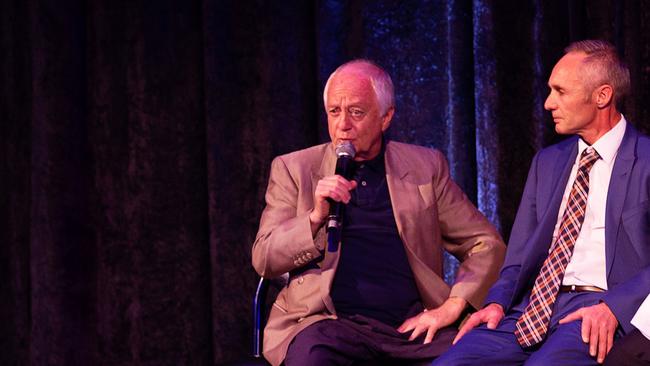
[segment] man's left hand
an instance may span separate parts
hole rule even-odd
[[[430,343],[438,330],[447,326],[456,321],[467,305],[467,301],[459,297],[453,297],[446,300],[440,307],[430,310],[426,310],[419,314],[406,320],[397,330],[401,333],[405,333],[412,330],[409,340],[413,340],[426,331],[426,336],[423,343],[426,344]]]
[[[596,305],[582,308],[572,313],[561,319],[559,323],[562,324],[577,320],[582,320],[581,333],[582,341],[589,344],[589,352],[592,357],[597,357],[597,362],[602,363],[605,357],[612,347],[615,332],[618,325],[618,321],[608,306],[603,302]]]

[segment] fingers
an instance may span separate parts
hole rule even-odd
[[[408,340],[411,341],[426,333],[424,344],[430,343],[433,339],[439,327],[435,317],[433,317],[425,311],[416,316],[408,319],[401,325],[397,329],[398,332],[405,333],[412,331]]]
[[[452,345],[457,343],[465,334],[473,328],[473,326],[468,326],[467,322],[466,324],[462,326],[456,336],[452,342]]]
[[[600,326],[598,332],[598,336],[597,343],[598,341],[597,352],[597,362],[602,363],[607,353],[608,333],[606,326]]]
[[[314,211],[310,216],[310,220],[312,223],[320,225],[324,221],[328,214],[330,206],[327,198],[338,202],[348,203],[351,199],[350,190],[355,189],[358,184],[354,181],[349,181],[338,175],[332,175],[319,180],[314,193]]]
[[[503,319],[504,315],[503,307],[497,303],[492,303],[479,311],[471,315],[469,318],[461,328],[452,342],[452,344],[456,344],[468,331],[483,323],[487,323],[487,327],[490,329],[496,329],[500,321]]]
[[[427,326],[422,324],[416,326],[409,338],[409,341],[411,341],[415,339],[426,330],[427,330]]]
[[[487,322],[487,328],[492,329],[496,329],[496,328],[498,324],[501,319],[499,317],[493,316],[494,317],[490,317]]]
[[[591,323],[589,318],[585,318],[582,320],[581,331],[581,336],[582,340],[584,343],[588,343],[590,339],[591,329]],[[590,355],[591,353],[591,348],[590,350]]]
[[[437,331],[437,328],[435,327],[429,327],[424,341],[423,344],[427,344],[431,342],[435,335]]]
[[[581,337],[584,342],[589,344],[589,354],[596,359],[598,363],[604,362],[605,357],[612,347],[614,335],[618,322],[616,318],[609,308],[604,302],[600,304],[580,309],[570,314],[561,320],[559,324],[564,324],[575,320],[582,319],[581,330]]]
[[[348,203],[351,197],[350,190],[356,188],[357,183],[354,181],[349,181],[338,175],[329,176],[319,180],[315,193],[317,197],[322,199],[329,198],[335,201],[340,202]]]
[[[614,336],[615,330],[611,331],[608,331],[607,338],[607,343],[606,354],[608,354],[611,350],[613,346],[614,340]]]
[[[456,336],[452,342],[452,344],[455,344],[459,340],[468,332],[472,329],[479,325],[482,322],[478,313],[474,313],[465,323],[460,329]]]
[[[585,324],[589,325],[588,326],[587,334],[589,343],[589,353],[592,357],[596,356],[599,344],[598,345],[600,327],[596,324],[592,324],[592,322],[583,320],[583,333],[585,332],[584,329]],[[584,339],[584,334],[583,337]]]
[[[401,325],[397,329],[398,332],[403,333],[407,332],[415,328],[415,323],[413,320],[413,318],[409,318]]]
[[[559,321],[559,324],[564,324],[573,321],[577,320],[582,319],[582,308],[578,310],[573,312],[563,318]],[[585,341],[584,337],[583,336],[583,341]]]
[[[611,350],[613,346],[614,340],[614,330],[610,331],[608,331],[606,336],[607,340],[606,345],[606,350],[602,359],[600,357],[598,360],[599,364],[600,363],[604,362],[604,358]]]

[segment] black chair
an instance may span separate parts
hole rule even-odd
[[[287,273],[279,277],[272,279],[260,278],[253,301],[253,324],[252,355],[255,358],[263,360],[262,351],[263,331],[268,315],[268,310],[282,288],[283,288],[287,285],[289,278],[289,274]],[[269,296],[269,290],[270,290],[274,293]]]
[[[262,356],[263,331],[268,315],[268,311],[280,290],[287,285],[289,277],[288,273],[280,277],[272,279],[260,278],[253,300],[253,314],[252,340],[251,345],[252,347],[250,356],[245,360],[226,364],[229,366],[246,366],[263,365],[268,366],[269,364]]]

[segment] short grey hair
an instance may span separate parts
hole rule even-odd
[[[628,68],[619,56],[615,46],[608,42],[603,40],[584,40],[582,41],[574,42],[564,49],[565,53],[576,52],[581,52],[587,55],[584,61],[586,68],[586,73],[583,74],[585,86],[592,90],[601,85],[608,84],[612,86],[614,90],[614,101],[616,106],[620,107],[625,96],[629,94],[630,90],[630,72]]]
[[[336,74],[351,66],[358,65],[364,66],[363,73],[368,76],[370,82],[378,102],[381,115],[384,116],[390,108],[394,107],[394,88],[392,80],[389,74],[381,67],[371,60],[363,59],[356,59],[345,63],[337,68],[329,77],[326,83],[323,94],[323,99],[326,107],[327,105],[327,95],[330,84],[331,81]]]

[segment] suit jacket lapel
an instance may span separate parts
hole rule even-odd
[[[524,268],[528,269],[520,274],[526,278],[531,277],[535,278],[543,262],[547,258],[549,249],[552,244],[552,238],[563,196],[577,152],[577,138],[572,138],[572,140],[561,146],[556,153],[540,157],[537,168],[541,175],[537,185],[539,193],[537,199],[537,211],[538,225],[529,238],[529,251],[524,259]],[[525,285],[528,281],[520,281],[521,286]]]
[[[406,179],[411,173],[408,162],[403,160],[391,147],[390,142],[387,142],[385,157],[386,171],[386,177],[394,215],[399,234],[404,244],[417,254],[417,248],[413,247],[411,241],[407,239],[409,237],[408,226],[403,220],[404,213],[409,211],[412,207],[416,207],[417,202],[410,202],[420,197],[417,185],[408,183]],[[400,199],[393,199],[398,196]]]
[[[606,271],[607,278],[609,277],[614,257],[616,240],[618,233],[623,208],[632,168],[636,159],[636,146],[638,133],[629,122],[626,127],[626,131],[618,151],[612,172],[608,189],[606,208],[605,229]]]

